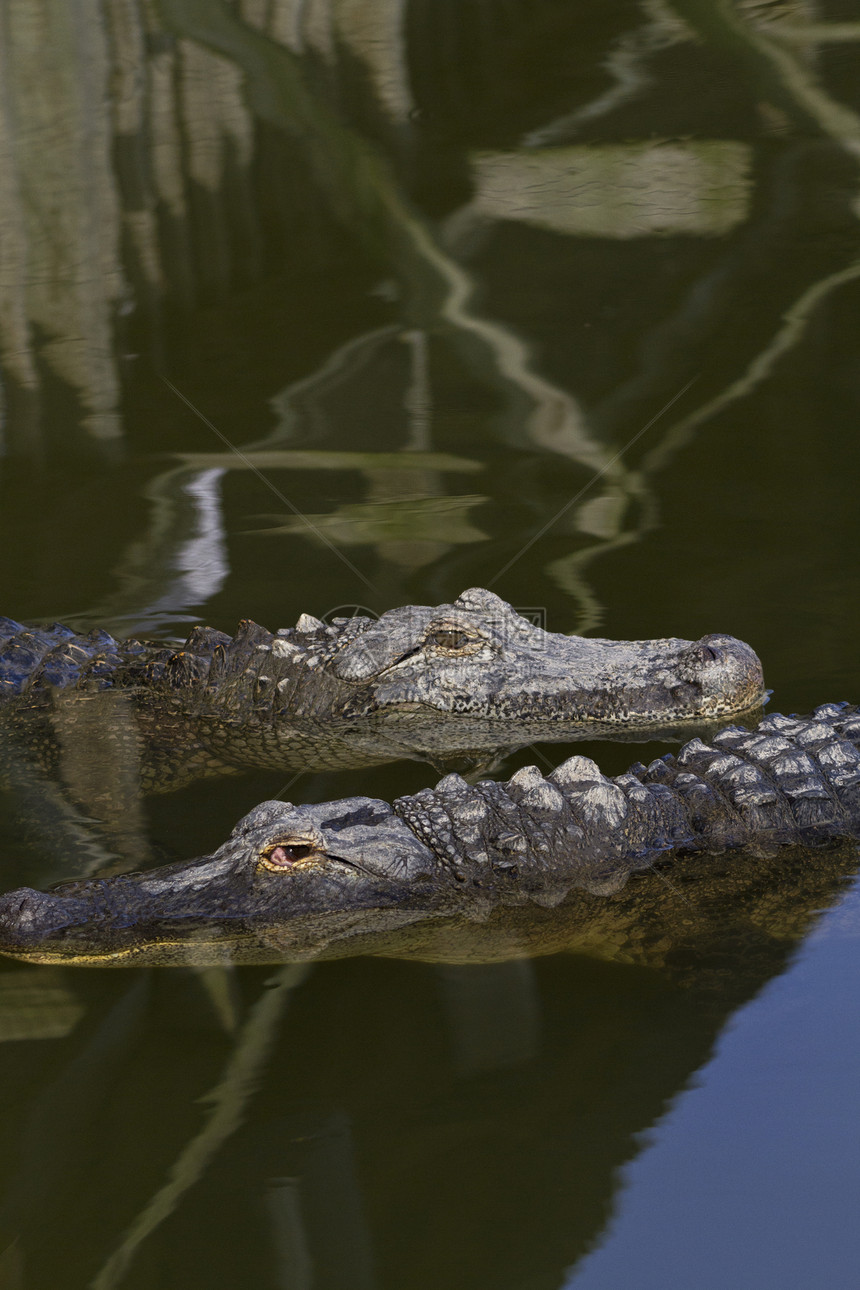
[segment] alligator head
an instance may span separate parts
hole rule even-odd
[[[141,872],[63,883],[43,892],[25,887],[0,896],[0,953],[31,962],[102,967],[280,963],[291,960],[367,952],[382,953],[403,931],[453,918],[480,925],[500,906],[556,906],[575,887],[596,895],[616,891],[630,872],[607,869],[607,846],[591,847],[577,828],[569,838],[566,857],[549,866],[537,836],[535,850],[524,856],[525,834],[512,861],[503,828],[498,852],[490,862],[474,834],[476,794],[459,775],[448,775],[434,792],[452,792],[458,823],[456,837],[444,827],[451,801],[428,811],[427,790],[391,805],[379,799],[356,797],[306,806],[274,800],[260,804],[239,822],[228,839],[214,854]],[[541,797],[529,792],[536,768],[518,772],[506,787],[540,810]],[[593,816],[601,791],[618,797],[608,782],[588,780],[589,808]],[[592,764],[576,757],[568,765]]]
[[[317,952],[332,936],[346,937],[353,923],[358,930],[371,909],[397,926],[456,906],[456,880],[440,871],[439,861],[383,800],[357,797],[331,803],[297,807],[281,801],[263,802],[238,824],[228,840],[212,855],[160,867],[153,871],[61,884],[46,892],[25,888],[0,896],[0,952],[34,962],[103,966],[281,962]]]
[[[708,635],[696,642],[678,639],[620,642],[546,632],[488,590],[474,589],[464,592],[454,603],[435,607],[412,606],[389,611],[377,619],[335,620],[331,626],[303,615],[296,629],[286,629],[271,639],[271,673],[286,667],[291,678],[276,683],[292,716],[321,715],[322,703],[336,716],[363,718],[386,716],[456,716],[461,727],[471,719],[476,723],[592,726],[600,729],[665,725],[679,721],[711,719],[737,713],[760,703],[764,694],[761,664],[749,646],[728,635]],[[306,680],[309,668],[316,674],[316,684]]]

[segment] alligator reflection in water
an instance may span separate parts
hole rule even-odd
[[[857,863],[854,849],[783,852],[778,862],[744,861],[708,875],[704,864],[680,887],[653,882],[675,914],[643,939],[642,968],[562,956],[518,963],[448,968],[369,960],[319,966],[305,982],[280,976],[264,990],[259,974],[246,972],[237,983],[235,1045],[219,1028],[197,978],[182,974],[65,974],[76,1008],[86,1007],[86,1021],[64,1040],[44,1039],[52,1073],[34,1078],[27,1048],[2,1044],[7,1095],[0,1118],[6,1143],[0,1231],[16,1239],[30,1284],[112,1287],[174,1286],[301,1285],[300,1273],[312,1265],[325,1289],[494,1285],[558,1287],[563,1272],[590,1248],[606,1222],[620,1166],[640,1149],[640,1135],[708,1056],[727,1015],[784,967],[787,955]],[[211,1088],[210,1105],[201,1117],[197,1100]],[[559,927],[545,948],[564,944]],[[548,929],[559,912],[542,911]]]

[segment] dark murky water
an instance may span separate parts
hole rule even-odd
[[[1,610],[18,618],[173,637],[201,618],[228,631],[244,615],[273,627],[344,606],[441,602],[476,584],[545,613],[550,628],[628,638],[730,631],[757,647],[779,711],[857,697],[860,398],[860,21],[850,2],[456,0],[84,1],[5,0],[0,21]],[[812,908],[687,955],[683,985],[662,971],[562,954],[465,968],[364,958],[270,972],[91,972],[6,966],[0,975],[0,1286],[265,1288],[269,1290],[499,1290],[854,1286],[858,1255],[858,900],[851,887],[800,943]],[[249,806],[284,789],[285,775],[262,771],[148,800],[127,832],[154,856],[197,854],[218,844]],[[21,770],[0,799],[5,889],[56,863],[63,838],[45,818],[46,783]],[[306,774],[288,789],[294,801],[407,792],[436,778],[429,765],[404,763],[362,771]],[[629,747],[588,747],[612,773],[631,760]],[[845,849],[840,872],[854,874],[857,849]]]

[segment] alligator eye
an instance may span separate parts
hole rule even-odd
[[[290,844],[282,843],[270,847],[261,853],[260,860],[263,866],[273,871],[282,870],[309,857],[314,854],[314,848],[307,844]]]
[[[470,642],[470,637],[466,632],[459,630],[439,630],[430,634],[425,643],[443,649],[457,651],[464,649]]]

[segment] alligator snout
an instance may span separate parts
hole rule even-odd
[[[683,663],[683,678],[701,686],[703,698],[703,715],[719,715],[755,706],[763,700],[765,693],[762,667],[757,655],[746,643],[734,637],[721,634],[710,634],[701,638],[687,650]]]

